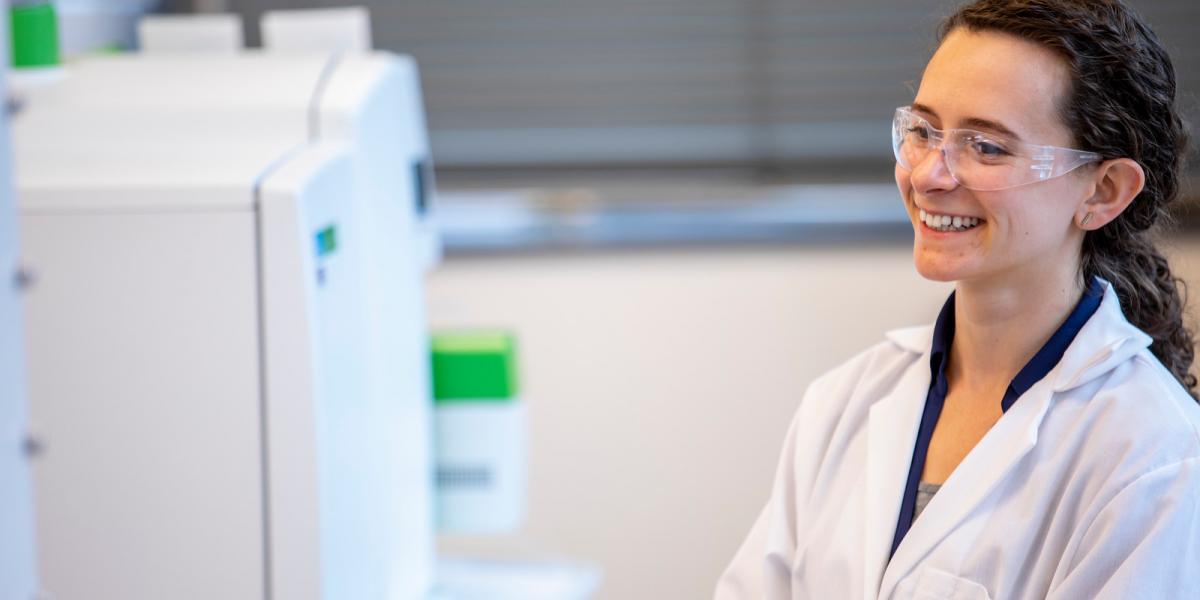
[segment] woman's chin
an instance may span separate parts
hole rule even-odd
[[[956,264],[949,264],[939,261],[935,261],[923,260],[919,257],[914,257],[914,265],[918,273],[924,278],[928,280],[940,282],[951,282],[959,280],[963,278],[963,266]]]

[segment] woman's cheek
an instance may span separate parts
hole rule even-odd
[[[902,198],[907,200],[911,186],[911,173],[896,164],[894,168],[894,175],[897,186]]]

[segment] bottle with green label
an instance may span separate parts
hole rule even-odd
[[[15,0],[9,10],[9,18],[12,67],[20,69],[56,67],[59,63],[59,41],[57,17],[53,4],[46,0],[34,1]]]
[[[52,86],[66,78],[66,73],[60,63],[59,19],[53,4],[45,0],[13,0],[8,8],[9,46],[9,76],[10,107],[16,107],[28,101],[31,94],[40,89]]]
[[[448,533],[502,533],[516,531],[524,520],[527,471],[527,430],[525,406],[519,399],[515,335],[504,331],[434,331],[431,351],[435,408],[435,451],[437,470],[437,511],[439,532]]]

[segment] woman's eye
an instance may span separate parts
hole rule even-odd
[[[913,136],[921,140],[928,140],[931,136],[927,127],[916,125],[908,126],[907,132],[909,136]]]
[[[971,141],[971,146],[975,153],[981,156],[991,158],[1001,157],[1010,155],[1009,151],[1001,145],[986,139],[976,139]]]

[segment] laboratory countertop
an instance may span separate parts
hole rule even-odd
[[[441,189],[438,194],[438,220],[448,254],[502,251],[530,251],[570,248],[595,248],[734,243],[818,242],[822,243],[905,240],[912,230],[892,184],[824,184],[820,185],[707,188],[703,190],[683,188],[644,189],[640,199],[630,190],[621,190],[616,198],[589,188],[482,190]]]
[[[908,243],[913,231],[893,183],[839,183],[766,185],[660,182],[619,185],[486,188],[445,186],[438,191],[438,220],[448,255],[555,250],[736,244],[835,244]],[[1177,214],[1177,228],[1186,231],[1200,231],[1200,184],[1183,188],[1190,199]]]

